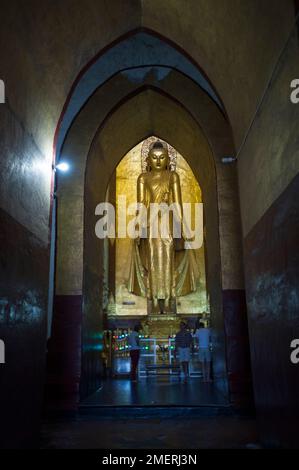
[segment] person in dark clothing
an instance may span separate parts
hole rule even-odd
[[[192,334],[187,330],[187,325],[183,320],[180,324],[180,331],[176,334],[175,341],[175,359],[178,353],[180,363],[181,363],[184,375],[184,383],[186,383],[189,375],[189,364],[191,352],[191,348],[193,340]]]
[[[129,334],[128,339],[127,338],[130,353],[131,363],[131,378],[133,382],[137,382],[137,374],[138,364],[140,356],[140,344],[139,337],[140,325],[135,325],[134,330]]]

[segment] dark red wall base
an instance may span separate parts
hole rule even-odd
[[[245,239],[244,250],[246,273],[246,282],[251,354],[255,399],[262,439],[266,446],[298,447],[299,397],[299,364],[295,365],[290,362],[290,343],[293,338],[299,338],[299,197],[299,174],[257,223]]]
[[[247,312],[245,294],[245,290],[224,290],[222,294],[223,298],[223,310],[226,345],[226,356],[228,377],[230,400],[236,407],[247,408],[253,408],[253,396],[251,375],[249,341],[248,334]]]
[[[38,238],[4,211],[0,209],[0,317],[0,337],[5,343],[6,363],[0,365],[0,448],[38,448],[45,372],[46,330],[49,253],[49,246]]]
[[[69,412],[76,411],[78,406],[79,398],[79,391],[81,372],[81,340],[82,318],[82,295],[67,296],[62,295],[54,297],[53,319],[51,337],[48,341],[47,346],[47,371],[46,394],[46,406],[47,410]]]

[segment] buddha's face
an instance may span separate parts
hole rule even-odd
[[[149,155],[149,159],[148,157],[149,164],[152,170],[157,171],[161,171],[166,169],[169,162],[168,152],[167,149],[163,148],[154,148],[150,150]]]

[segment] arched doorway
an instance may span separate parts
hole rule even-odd
[[[236,171],[234,167],[225,167],[221,162],[221,157],[234,151],[230,128],[217,95],[203,79],[203,74],[196,75],[194,67],[177,68],[171,61],[175,55],[167,55],[167,66],[163,66],[163,48],[157,47],[159,57],[149,59],[144,49],[146,60],[136,66],[124,70],[120,67],[100,82],[94,83],[92,76],[85,78],[85,98],[78,103],[74,92],[70,97],[64,120],[65,129],[57,140],[61,158],[71,161],[72,171],[58,180],[58,230],[56,264],[56,290],[54,311],[68,312],[74,324],[74,368],[71,381],[76,382],[76,391],[80,383],[81,397],[87,397],[100,383],[100,362],[97,356],[96,343],[103,328],[99,316],[102,306],[102,247],[93,240],[95,218],[94,209],[98,202],[105,200],[105,189],[117,163],[133,146],[153,133],[172,144],[180,153],[184,154],[201,186],[206,206],[207,222],[207,259],[210,267],[207,274],[211,307],[214,316],[215,372],[217,387],[226,393],[230,389],[230,398],[237,401],[247,395],[248,385],[246,315],[243,281],[241,238],[237,192]],[[72,399],[77,402],[77,391]],[[55,313],[53,327],[55,331]]]
[[[190,378],[188,390],[181,387],[181,371],[174,355],[174,337],[178,330],[181,321],[185,321],[192,333],[199,318],[206,326],[210,325],[210,310],[208,293],[206,283],[205,252],[204,243],[192,252],[192,262],[196,264],[194,271],[198,276],[191,292],[177,297],[174,312],[157,314],[144,296],[131,292],[129,283],[133,260],[134,242],[127,233],[118,237],[118,217],[127,211],[130,205],[136,203],[137,184],[138,176],[146,171],[144,150],[148,148],[149,143],[159,139],[152,136],[130,150],[118,164],[109,182],[106,197],[115,218],[113,226],[116,233],[105,239],[102,245],[103,249],[102,259],[103,285],[102,304],[104,334],[103,349],[103,377],[102,388],[82,403],[84,407],[112,405],[170,405],[194,405],[225,402],[225,397],[215,392],[212,387],[202,384],[202,373],[198,357],[197,344],[193,347],[189,366]],[[189,203],[194,208],[196,204],[202,204],[202,196],[200,187],[190,167],[184,157],[164,142],[171,149],[172,165],[180,179],[182,200],[186,208]],[[139,366],[138,394],[134,384],[130,380],[130,363],[127,336],[137,324],[141,327],[140,335],[141,355]],[[202,211],[196,221],[197,234],[203,238],[203,216]],[[190,226],[195,228],[195,214],[193,213]],[[130,224],[133,218],[128,213],[125,223]],[[182,259],[182,253],[177,256],[177,260]]]
[[[90,316],[91,328],[94,327],[96,312],[101,310],[101,300],[103,296],[102,284],[103,242],[94,236],[94,226],[97,219],[94,213],[96,205],[105,199],[106,188],[117,164],[122,156],[136,143],[148,135],[148,128],[157,136],[170,143],[181,153],[185,156],[202,188],[206,211],[205,217],[206,231],[207,282],[213,286],[210,290],[211,314],[213,318],[213,324],[215,351],[215,376],[220,387],[227,388],[226,366],[224,344],[224,329],[221,308],[221,263],[218,224],[218,218],[215,169],[210,148],[204,136],[191,116],[174,102],[165,96],[150,90],[146,90],[133,97],[118,108],[98,131],[89,153],[85,181],[85,190],[84,217],[85,221],[84,238],[84,276],[83,281],[84,303],[86,310]],[[109,136],[118,135],[117,141],[111,141]],[[136,121],[136,109],[140,117],[145,117]],[[103,170],[103,165],[109,165],[109,169]],[[89,327],[86,323],[86,332]]]

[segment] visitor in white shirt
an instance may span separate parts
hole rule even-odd
[[[211,352],[210,348],[211,336],[211,332],[210,328],[205,327],[204,323],[200,322],[198,327],[194,335],[196,341],[198,345],[198,357],[201,364],[203,376],[203,382],[211,382]]]

